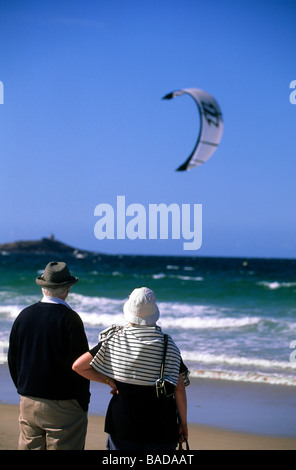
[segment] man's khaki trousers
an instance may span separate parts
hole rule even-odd
[[[50,400],[46,399],[21,396],[19,422],[20,432],[18,450],[84,450],[87,427],[87,412],[83,411],[77,400]]]

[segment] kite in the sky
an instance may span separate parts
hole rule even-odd
[[[164,96],[163,99],[170,99],[185,94],[189,94],[196,102],[200,115],[200,129],[198,138],[194,148],[190,155],[187,159],[181,166],[177,168],[177,171],[184,171],[200,165],[207,161],[215,151],[221,139],[223,131],[223,121],[220,107],[215,99],[208,93],[200,89],[184,89],[175,91]]]

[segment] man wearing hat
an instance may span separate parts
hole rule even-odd
[[[11,331],[8,358],[10,372],[18,393],[21,395],[19,425],[20,423],[19,450],[80,450],[84,448],[87,426],[87,414],[90,395],[89,390],[89,381],[75,373],[72,369],[72,362],[88,350],[88,343],[82,321],[79,316],[65,301],[72,286],[77,283],[78,278],[72,276],[67,265],[63,262],[52,261],[47,265],[43,274],[36,279],[36,283],[42,287],[43,296],[42,300],[26,308],[19,314],[14,323]]]

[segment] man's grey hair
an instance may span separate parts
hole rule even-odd
[[[69,286],[65,287],[58,287],[46,288],[42,288],[43,295],[50,297],[60,297],[64,296],[69,289]]]

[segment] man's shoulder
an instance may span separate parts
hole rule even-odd
[[[65,305],[56,303],[50,303],[39,301],[26,307],[19,313],[18,317],[22,317],[34,314],[39,314],[42,310],[44,313],[53,314],[55,313],[60,315],[63,314],[67,316],[75,316],[79,317],[78,313],[73,310]]]
[[[39,307],[40,302],[36,302],[35,304],[30,304],[32,305],[27,306],[20,311],[14,321],[12,329],[14,329],[25,323],[26,323],[32,319],[34,319]]]
[[[14,327],[23,327],[32,325],[39,326],[45,323],[49,328],[49,324],[53,325],[56,324],[63,325],[67,328],[77,327],[80,328],[83,324],[81,318],[78,313],[65,305],[61,304],[49,303],[39,301],[24,308],[19,314],[15,320]]]
[[[38,309],[41,303],[40,301],[39,301],[35,303],[25,307],[20,311],[19,315],[22,315],[34,310]]]

